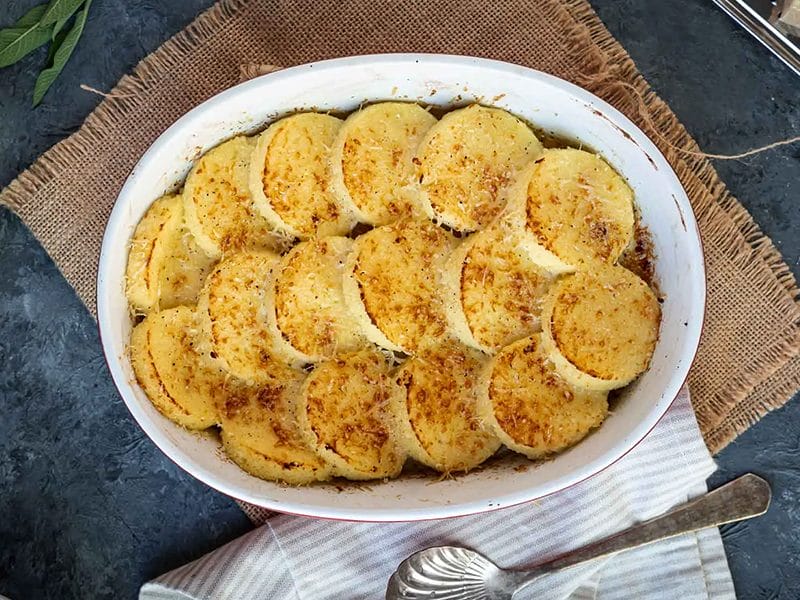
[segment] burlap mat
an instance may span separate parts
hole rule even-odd
[[[769,239],[765,238],[744,208],[727,191],[707,159],[678,152],[672,146],[696,151],[700,150],[664,102],[652,92],[625,51],[608,32],[585,0],[362,0],[354,2],[316,2],[312,0],[222,1],[140,63],[132,75],[124,77],[74,135],[56,145],[0,194],[0,202],[14,209],[46,248],[90,310],[94,313],[96,268],[103,229],[119,188],[142,153],[166,127],[198,103],[239,81],[241,65],[255,64],[290,65],[346,55],[388,52],[432,52],[480,56],[514,62],[554,74],[587,88],[625,113],[653,138],[675,169],[693,203],[705,246],[709,294],[703,342],[690,376],[692,399],[707,446],[715,453],[767,412],[786,402],[800,386],[800,312],[796,282]],[[258,73],[258,67],[247,67],[245,73]]]

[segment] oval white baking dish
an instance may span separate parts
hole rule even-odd
[[[150,438],[179,466],[209,485],[233,497],[277,511],[327,518],[378,521],[397,521],[439,518],[482,512],[531,500],[564,488],[597,473],[631,450],[656,424],[679,392],[696,352],[702,327],[705,298],[705,271],[700,237],[688,198],[666,160],[640,130],[622,114],[592,94],[558,78],[515,65],[469,57],[406,54],[352,57],[298,66],[269,74],[239,85],[213,97],[184,116],[161,135],[139,161],[120,192],[105,231],[98,273],[98,318],[102,344],[113,379],[131,413]],[[649,370],[623,392],[603,426],[574,447],[539,465],[516,457],[495,461],[477,472],[451,479],[407,478],[364,486],[321,485],[293,488],[253,478],[225,458],[213,436],[190,433],[158,414],[136,382],[126,352],[131,327],[124,287],[128,242],[139,219],[154,199],[181,183],[196,156],[236,133],[257,131],[282,115],[302,109],[348,112],[365,102],[387,99],[407,99],[443,106],[476,102],[503,108],[554,134],[580,142],[603,155],[627,180],[633,189],[643,222],[651,231],[656,257],[656,279],[665,298],[659,341]]]

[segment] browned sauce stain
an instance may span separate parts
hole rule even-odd
[[[673,193],[671,196],[674,202],[679,214],[682,226],[684,231],[687,232],[687,228],[683,212],[677,199]]]
[[[554,132],[535,126],[530,123],[527,123],[534,132],[536,136],[542,144],[544,148],[549,149],[571,148],[584,150],[590,152],[596,152],[593,148],[575,138],[571,138],[557,134]]]
[[[602,118],[607,121],[625,137],[639,148],[656,171],[660,170],[650,155],[633,139],[631,135],[616,124],[600,111],[596,109],[592,109],[592,113]]]
[[[619,259],[619,264],[631,271],[645,281],[656,294],[660,296],[659,288],[655,275],[655,266],[656,256],[651,234],[647,227],[643,225],[637,211],[635,216],[634,233],[632,242]]]
[[[355,239],[365,233],[373,229],[372,225],[361,223],[357,223],[348,235],[351,239]]]

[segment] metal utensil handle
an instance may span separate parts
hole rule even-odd
[[[762,17],[744,0],[713,0],[716,4],[748,31],[760,42],[770,50],[796,73],[800,76],[800,52],[794,42]]]
[[[577,565],[584,562],[686,533],[735,521],[747,519],[765,513],[769,505],[771,494],[769,483],[754,474],[747,474],[695,500],[689,502],[663,515],[641,523],[608,538],[604,539],[526,571],[517,571],[516,583],[520,588],[547,573]]]
[[[768,508],[771,496],[769,484],[761,478],[753,474],[747,474],[695,500],[691,501],[660,516],[636,525],[618,534],[595,543],[547,563],[551,569],[561,569],[586,561],[640,546],[686,533],[753,517],[763,514]]]

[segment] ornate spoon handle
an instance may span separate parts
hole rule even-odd
[[[760,515],[767,511],[771,496],[769,484],[755,474],[747,474],[693,501],[687,503],[665,514],[634,526],[622,532],[562,556],[529,570],[515,572],[517,590],[544,574],[576,565],[583,562],[686,533]]]

